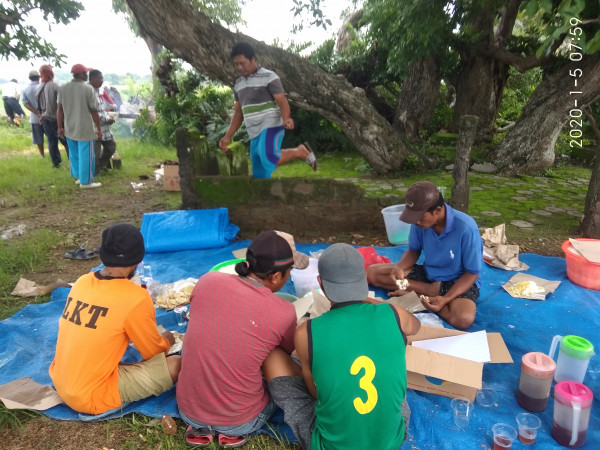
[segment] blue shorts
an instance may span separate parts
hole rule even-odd
[[[31,123],[32,133],[32,143],[37,145],[42,144],[44,144],[44,134],[43,127],[38,123]]]
[[[276,168],[281,156],[281,148],[285,130],[283,126],[268,128],[262,131],[259,136],[251,140],[250,154],[252,169],[252,174],[254,178],[270,178],[272,173]]]
[[[244,424],[236,426],[216,426],[200,423],[193,420],[188,417],[179,409],[179,413],[183,421],[194,428],[207,428],[216,433],[221,433],[230,436],[239,436],[253,433],[264,426],[277,409],[277,406],[269,396],[269,401],[263,410],[259,413],[257,417]]]

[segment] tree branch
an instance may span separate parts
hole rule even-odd
[[[556,59],[554,55],[556,50],[559,48],[566,36],[566,33],[560,36],[562,37],[554,42],[548,53],[548,56],[537,57],[533,55],[523,56],[516,54],[495,45],[484,48],[479,50],[483,55],[494,58],[501,62],[511,65],[518,71],[522,73],[532,68],[547,65]]]

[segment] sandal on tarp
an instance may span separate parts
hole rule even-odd
[[[307,156],[304,161],[314,170],[312,171],[317,171],[317,162],[315,154],[308,142],[304,142],[303,145],[309,150],[309,154]]]
[[[240,447],[247,443],[248,439],[248,435],[236,436],[229,436],[222,434],[218,434],[218,441],[219,445],[225,448],[235,448]]]
[[[82,247],[81,246],[76,249],[77,250],[66,252],[64,255],[65,258],[80,260],[86,260],[91,259],[96,257],[97,255],[96,253],[87,251]]]
[[[193,447],[207,447],[213,442],[214,438],[214,433],[210,429],[206,428],[195,428],[191,426],[188,426],[184,436],[186,444]]]

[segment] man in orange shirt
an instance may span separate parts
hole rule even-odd
[[[165,357],[174,340],[173,336],[168,330],[159,335],[152,300],[147,291],[130,280],[144,255],[143,237],[137,228],[128,224],[117,224],[103,230],[100,257],[105,267],[101,270],[84,275],[75,282],[67,299],[63,313],[60,319],[55,357],[49,368],[49,372],[58,393],[68,406],[77,411],[90,414],[100,414],[133,401],[160,394],[172,387],[177,380],[181,364],[181,356]],[[132,364],[120,362],[131,340],[144,360]]]

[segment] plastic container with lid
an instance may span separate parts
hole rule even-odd
[[[318,270],[318,258],[309,258],[309,265],[304,269],[297,269],[293,268],[291,271],[291,277],[297,297],[300,298],[314,289],[319,289],[320,287],[317,277],[319,275]]]
[[[411,225],[400,220],[400,217],[405,208],[405,204],[400,204],[396,205],[392,205],[382,209],[382,213],[389,243],[393,245],[399,245],[408,243],[409,234]]]
[[[593,393],[588,387],[580,383],[572,381],[563,381],[556,384],[554,390],[554,417],[552,435],[555,440],[561,445],[570,448],[582,447],[585,443],[593,398]]]
[[[556,368],[556,364],[552,358],[540,352],[531,352],[523,355],[522,359],[521,372],[517,396],[517,400],[520,406],[532,412],[539,412],[546,409],[548,400],[550,394],[553,376]]]
[[[553,337],[549,355],[552,359],[558,346],[559,351],[554,379],[557,383],[562,381],[569,380],[583,383],[584,378],[586,373],[590,358],[594,355],[594,347],[588,340],[582,337],[572,335],[562,336],[557,335]],[[560,341],[560,346],[557,345]]]

